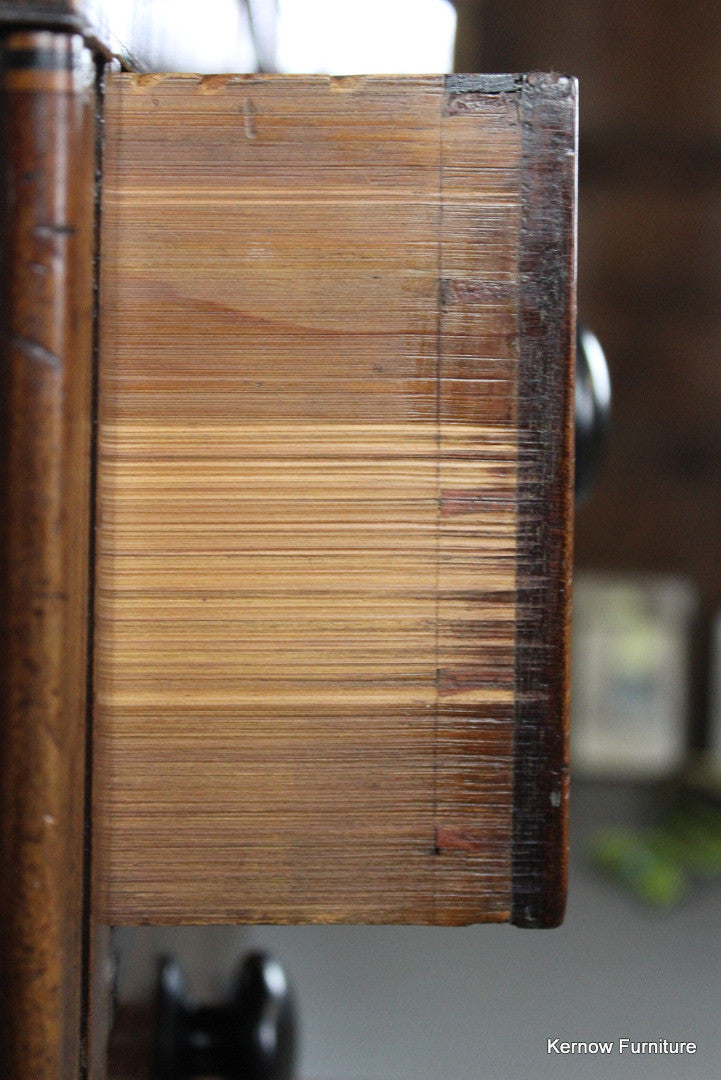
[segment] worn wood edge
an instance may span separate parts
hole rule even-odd
[[[445,76],[445,90],[447,95],[474,93],[490,95],[521,92],[524,84],[524,76],[520,74],[492,73],[456,73]]]
[[[84,762],[86,735],[86,661],[90,411],[88,391],[91,361],[93,196],[92,120],[95,97],[95,65],[80,36],[26,31],[4,36],[0,77],[5,172],[2,193],[2,305],[0,309],[0,370],[2,381],[0,552],[0,635],[3,645],[0,763],[0,933],[3,954],[0,969],[0,1073],[8,1080],[60,1080],[78,1074],[81,1054]]]
[[[575,362],[577,81],[566,76],[533,74],[524,78],[521,100],[523,135],[519,342],[519,414],[518,581],[512,866],[513,902],[511,920],[517,926],[550,928],[562,922],[567,890],[569,651],[573,506],[573,387]]]

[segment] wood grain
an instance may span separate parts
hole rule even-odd
[[[4,39],[0,84],[4,173],[2,192],[2,305],[0,309],[0,368],[1,376],[0,637],[3,653],[0,729],[0,1075],[10,1080],[61,1080],[78,1074],[80,1049],[87,653],[90,481],[92,274],[94,223],[95,65],[79,37],[38,32],[11,34]]]
[[[523,79],[130,76],[111,77],[106,102],[101,285],[95,771],[96,906],[99,920],[110,922],[307,921],[474,922],[511,918],[519,541],[519,338],[524,158]],[[568,381],[569,349],[548,358]],[[569,483],[568,461],[552,459],[561,485]],[[533,460],[544,470],[544,437],[539,433]]]
[[[573,364],[558,364],[558,357],[575,357],[575,234],[569,231],[576,194],[576,102],[574,81],[562,76],[528,76],[523,97],[523,184],[520,274],[518,422],[519,440],[517,619],[513,873],[513,920],[516,925],[552,927],[561,923],[565,907],[567,868],[568,737],[570,626],[573,520]]]

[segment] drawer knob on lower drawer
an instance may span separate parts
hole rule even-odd
[[[156,1055],[156,1073],[158,1080],[190,1080],[195,1077],[213,1076],[230,1080],[293,1080],[295,1060],[295,1021],[292,997],[287,978],[280,964],[266,953],[252,953],[243,961],[234,980],[228,1002],[214,1006],[198,1006],[189,1000],[179,966],[173,958],[164,958],[160,961],[158,995],[158,1025]]]

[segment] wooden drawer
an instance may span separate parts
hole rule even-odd
[[[7,393],[4,617],[8,648],[4,779],[13,780],[6,863],[22,888],[3,900],[11,986],[31,1004],[50,992],[26,959],[39,949],[65,981],[52,1000],[70,1009],[104,969],[92,946],[96,929],[126,922],[502,922],[549,927],[562,917],[565,890],[567,666],[572,490],[571,400],[574,338],[575,86],[558,76],[306,77],[109,75],[101,96],[100,191],[93,230],[92,123],[95,89],[85,49],[17,37],[6,50],[4,97],[18,141],[11,151],[7,271],[13,282],[4,321]],[[25,180],[33,153],[49,204],[38,203]],[[92,688],[87,745],[82,687],[89,670]],[[40,309],[26,302],[41,275],[47,294]],[[55,919],[49,932],[37,930],[38,902]],[[43,820],[55,840],[19,825]],[[39,133],[57,132],[52,154]],[[98,304],[92,304],[94,248]]]
[[[558,913],[563,844],[539,862],[536,829],[559,831],[565,790],[562,742],[567,527],[570,250],[563,250],[563,298],[538,296],[539,256],[571,209],[572,171],[548,184],[549,145],[530,123],[548,110],[572,149],[572,107],[568,81],[544,79],[124,76],[109,77],[105,100],[101,242],[95,656],[94,843],[97,917],[103,922],[170,921],[548,921]],[[532,787],[533,815],[516,816]]]

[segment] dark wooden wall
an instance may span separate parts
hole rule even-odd
[[[721,96],[716,77],[721,45],[721,6],[694,0],[682,5],[666,0],[607,0],[550,0],[542,6],[516,0],[459,1],[458,64],[485,70],[557,69],[579,77],[581,123],[579,257],[579,306],[581,318],[595,330],[605,347],[613,381],[614,417],[608,458],[595,493],[577,515],[576,562],[579,567],[679,573],[688,577],[699,590],[701,602],[694,685],[696,739],[702,726],[705,689],[705,658],[710,612],[721,603]]]

